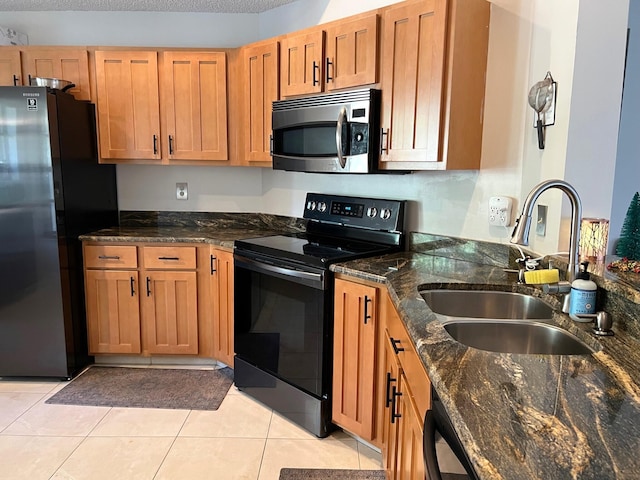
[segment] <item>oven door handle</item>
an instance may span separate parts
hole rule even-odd
[[[325,289],[325,275],[322,273],[307,272],[268,264],[244,257],[240,258],[235,256],[235,266],[243,267],[261,273],[268,273],[277,274],[280,278],[285,277],[292,281],[320,289]]]
[[[342,146],[342,132],[344,123],[346,119],[347,114],[346,107],[342,107],[339,113],[336,128],[336,136],[337,152],[338,158],[340,165],[343,169],[346,167],[346,160],[343,155]]]

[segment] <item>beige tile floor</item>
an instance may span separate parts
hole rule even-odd
[[[32,480],[45,479],[68,480],[134,479],[191,480],[277,480],[282,467],[368,469],[381,469],[381,453],[338,430],[326,439],[319,439],[233,387],[217,411],[205,411],[69,406],[45,404],[45,400],[63,387],[67,382],[18,381],[1,379],[0,384],[0,480]]]

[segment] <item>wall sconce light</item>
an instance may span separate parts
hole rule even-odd
[[[601,263],[605,260],[608,239],[609,227],[609,220],[600,218],[582,218],[581,225],[581,230],[579,244],[581,258],[593,262]]]

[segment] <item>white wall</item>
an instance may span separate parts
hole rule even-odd
[[[583,155],[577,147],[583,142],[596,149],[601,141],[606,148],[599,149],[599,168],[612,170],[616,160],[610,148],[617,137],[617,121],[612,121],[616,108],[616,89],[621,83],[621,73],[617,66],[624,53],[619,44],[619,33],[627,29],[621,6],[608,10],[610,3],[604,0],[593,1],[602,11],[594,7],[581,12],[584,0],[492,0],[482,163],[481,170],[460,172],[424,172],[407,175],[373,175],[369,176],[300,174],[262,169],[208,167],[118,166],[119,201],[122,209],[157,210],[254,211],[301,216],[301,198],[308,191],[393,197],[412,200],[408,225],[411,230],[506,242],[508,233],[506,229],[487,226],[487,201],[492,194],[514,197],[516,211],[529,188],[545,178],[564,177],[567,155],[577,158]],[[170,14],[101,12],[49,12],[36,15],[32,12],[2,12],[2,23],[29,34],[32,44],[66,44],[154,46],[234,46],[397,2],[393,0],[301,0],[259,15]],[[558,83],[557,124],[547,129],[547,149],[539,151],[527,98],[528,88],[551,70]],[[609,95],[614,98],[603,119],[603,137],[596,137],[589,123],[577,122],[574,129],[572,110],[586,100],[584,96],[572,100],[573,83],[581,85],[581,92],[592,92],[594,87],[613,86]],[[532,238],[533,249],[545,253],[558,251],[561,195],[550,195],[544,200],[550,207],[548,232],[545,238]],[[579,60],[575,75],[594,74],[583,65],[588,59],[596,66],[601,64],[575,45],[577,32],[586,39],[597,38],[599,51],[605,51],[607,68],[594,78],[574,78],[574,57]],[[586,212],[596,211],[595,205],[612,196],[612,180],[606,178],[597,197],[581,192]],[[189,201],[175,201],[175,184],[178,180],[189,182]],[[593,110],[582,109],[580,115],[592,114]],[[602,31],[595,19],[607,26]]]
[[[631,0],[629,11],[629,36],[628,53],[621,118],[615,177],[610,224],[610,252],[614,253],[616,241],[619,239],[626,213],[634,194],[640,190],[640,165],[638,159],[640,148],[640,137],[639,133],[640,119],[640,0]]]

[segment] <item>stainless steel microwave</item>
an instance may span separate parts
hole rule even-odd
[[[349,91],[317,95],[273,102],[271,151],[273,163],[273,169],[304,172],[333,173],[369,173],[377,170],[377,164],[379,156],[380,114],[380,91],[373,89],[360,89]]]

